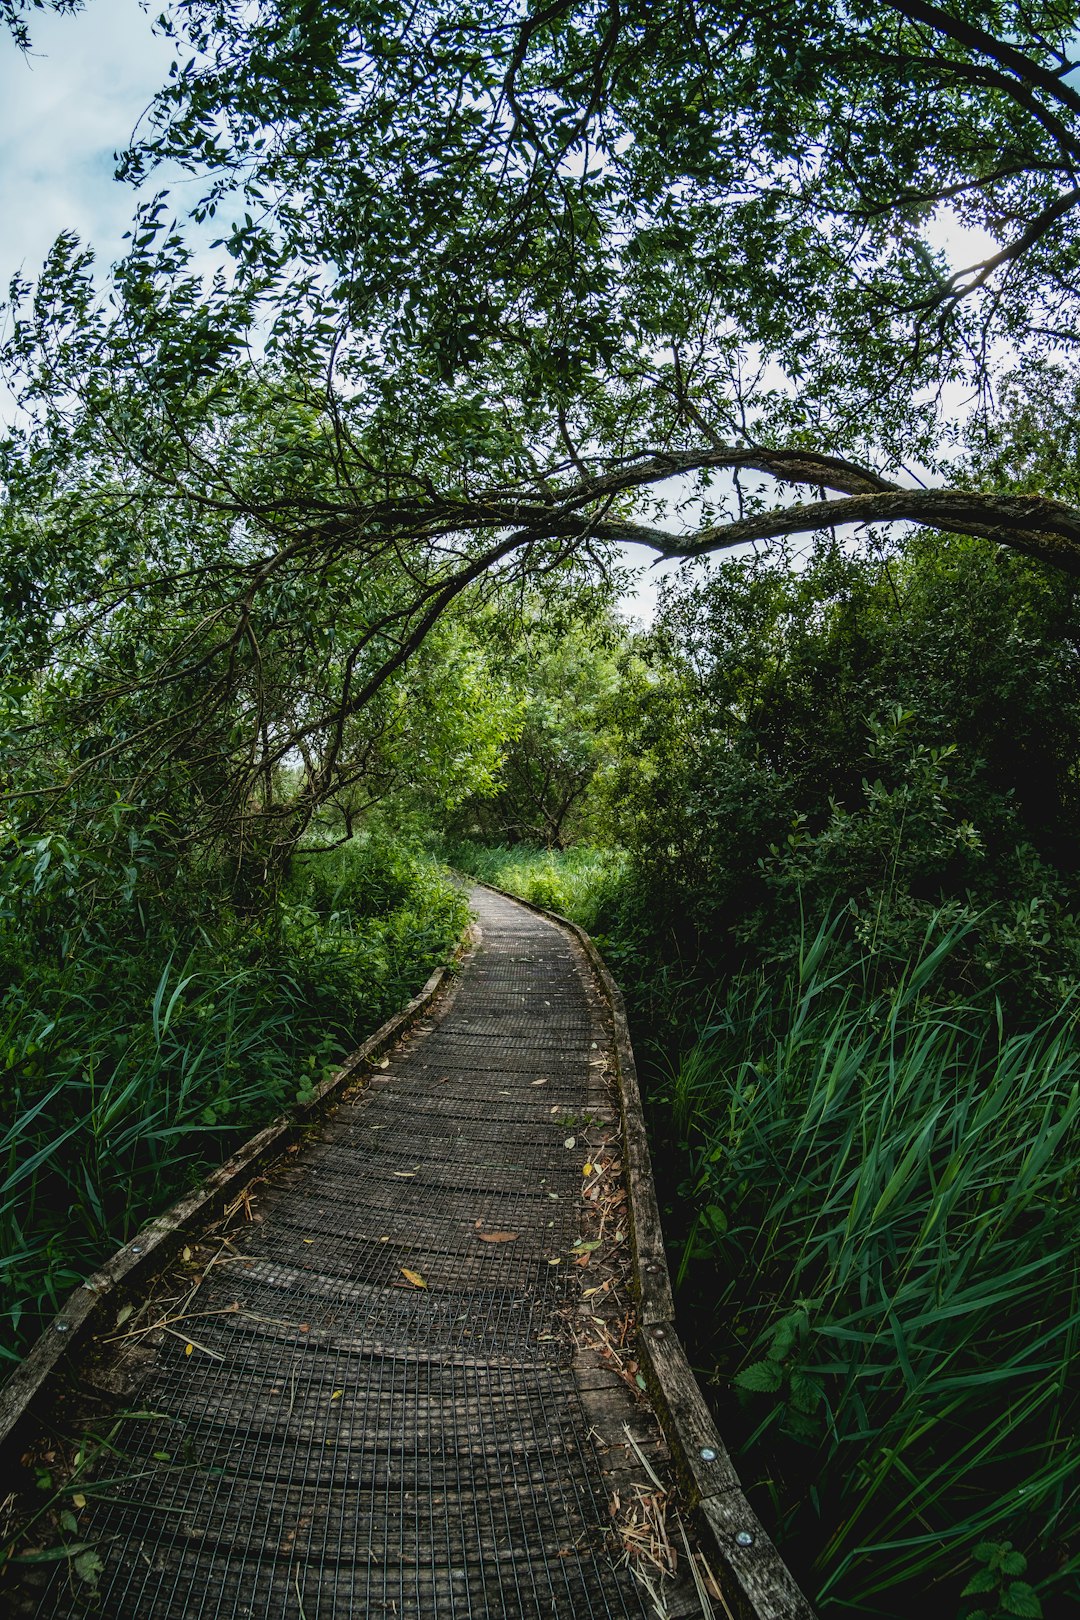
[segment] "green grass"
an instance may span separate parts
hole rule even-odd
[[[691,1173],[683,1190],[695,1210],[680,1269],[686,1303],[710,1318],[712,1361],[723,1425],[738,1442],[740,1472],[817,1605],[828,1615],[969,1614],[968,1582],[998,1595],[978,1600],[987,1613],[1070,1612],[1080,1595],[1080,1400],[1074,1360],[1080,1341],[1080,1056],[1076,997],[1036,1028],[1008,1034],[989,1003],[950,1000],[939,991],[962,931],[940,929],[892,990],[876,993],[872,963],[843,967],[827,927],[808,943],[786,980],[747,974],[729,981],[707,1026],[672,1078],[669,1100],[688,1146]]]
[[[461,842],[448,851],[448,858],[458,869],[573,920],[590,932],[601,923],[604,911],[616,889],[624,864],[618,853],[581,844],[560,852],[525,846],[492,846]]]
[[[0,953],[9,970],[0,1005],[0,1356],[14,1362],[68,1292],[150,1216],[199,1180],[246,1135],[308,1095],[334,1061],[414,993],[459,938],[467,914],[463,898],[431,861],[356,844],[304,864],[284,895],[257,920],[221,910],[213,924],[139,932],[133,916],[84,940],[78,951],[53,965],[32,950],[9,912]]]

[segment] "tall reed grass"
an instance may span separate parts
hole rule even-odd
[[[740,1439],[741,1470],[823,1613],[965,1615],[974,1602],[992,1614],[1073,1613],[1080,1594],[1080,1393],[1075,1360],[1080,1337],[1080,1059],[1077,997],[1032,1029],[1009,1033],[992,1001],[964,1002],[940,990],[964,930],[941,925],[893,987],[881,992],[871,960],[841,968],[829,926],[805,944],[791,973],[779,982],[748,974],[730,980],[707,1026],[675,1074],[671,1102],[692,1159],[686,1191],[696,1211],[680,1269],[689,1291],[712,1307],[711,1348],[724,1422]],[[994,1596],[962,1599],[965,1588],[991,1590],[988,1562],[995,1558],[1026,1579],[1001,1577]]]

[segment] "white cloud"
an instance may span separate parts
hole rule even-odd
[[[0,287],[20,268],[33,277],[59,230],[72,229],[94,246],[101,261],[107,264],[119,255],[135,202],[135,191],[113,179],[114,156],[125,144],[156,89],[164,82],[172,56],[170,44],[152,33],[151,18],[134,0],[91,0],[84,11],[74,16],[34,13],[31,19],[33,51],[25,58],[6,36],[0,39]]]

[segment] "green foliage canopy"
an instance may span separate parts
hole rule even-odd
[[[15,283],[3,359],[27,417],[2,450],[9,545],[1,579],[10,655],[62,673],[85,772],[102,760],[114,790],[133,780],[133,739],[154,736],[217,816],[235,824],[288,753],[311,746],[307,809],[340,790],[362,749],[345,746],[443,617],[516,588],[565,596],[609,575],[619,544],[638,540],[662,556],[687,556],[845,523],[909,519],[1018,546],[1070,571],[1080,566],[1080,514],[1053,464],[1022,460],[1004,480],[987,457],[952,467],[953,487],[917,488],[910,464],[942,466],[943,389],[988,389],[999,357],[1045,368],[1072,363],[1079,93],[1070,84],[1073,17],[1051,5],[727,6],[494,5],[246,4],[183,0],[159,24],[176,39],[176,67],[123,167],[134,180],[178,170],[197,179],[196,226],[221,218],[229,268],[206,274],[165,192],[143,203],[103,299],[86,250],[62,236],[37,284]],[[937,234],[946,213],[987,245],[967,269],[954,270]],[[148,718],[99,726],[95,706],[100,692],[126,694]]]

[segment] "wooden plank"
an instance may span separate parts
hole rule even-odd
[[[730,1607],[737,1620],[814,1620],[814,1612],[780,1557],[774,1545],[739,1489],[703,1499],[699,1506],[701,1517],[708,1526],[723,1568],[717,1572]]]
[[[668,1323],[643,1330],[638,1339],[647,1383],[666,1433],[679,1435],[678,1458],[692,1500],[739,1488],[738,1475],[721,1439],[673,1324]]]

